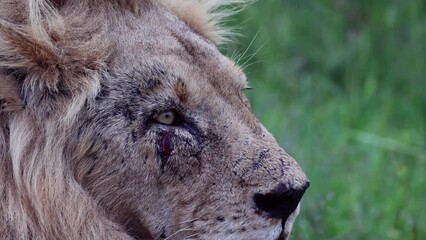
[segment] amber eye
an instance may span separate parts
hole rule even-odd
[[[165,111],[154,118],[155,121],[162,124],[169,125],[173,125],[175,123],[176,119],[176,113],[173,111]]]

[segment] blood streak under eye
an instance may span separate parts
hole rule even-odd
[[[169,132],[165,132],[167,133],[164,133],[161,139],[160,144],[161,149],[162,153],[162,155],[168,157],[171,153],[173,150],[173,144],[171,140],[172,136],[173,135]]]

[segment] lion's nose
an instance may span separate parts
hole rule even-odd
[[[256,205],[259,209],[263,211],[269,216],[273,218],[284,219],[284,223],[292,212],[293,213],[297,207],[304,193],[311,183],[307,182],[302,187],[298,188],[292,188],[285,185],[281,184],[271,192],[264,194],[255,194],[253,198]]]

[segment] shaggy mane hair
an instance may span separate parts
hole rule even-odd
[[[246,0],[94,0],[79,1],[52,0],[0,0],[0,199],[0,235],[2,239],[133,239],[123,229],[112,220],[107,218],[106,214],[76,181],[73,164],[87,149],[75,148],[76,144],[70,139],[73,134],[73,126],[77,114],[87,99],[95,97],[100,87],[99,78],[100,72],[104,70],[110,54],[112,43],[100,36],[107,31],[111,21],[119,21],[119,15],[143,14],[147,8],[166,7],[200,34],[217,44],[225,42],[230,31],[222,27],[222,20],[232,13],[234,4],[246,3]],[[227,8],[223,9],[224,5],[232,5]]]

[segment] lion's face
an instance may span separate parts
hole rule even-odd
[[[86,152],[76,160],[75,173],[77,180],[105,210],[106,214],[138,239],[287,239],[297,213],[299,201],[309,184],[307,178],[295,160],[284,151],[255,117],[243,92],[247,85],[243,72],[232,61],[221,54],[213,43],[196,33],[189,27],[165,10],[157,9],[145,13],[139,18],[128,19],[108,32],[108,38],[115,39],[114,51],[101,80],[101,88],[97,98],[87,104],[79,114],[76,129],[77,140],[70,145],[78,152]]]

